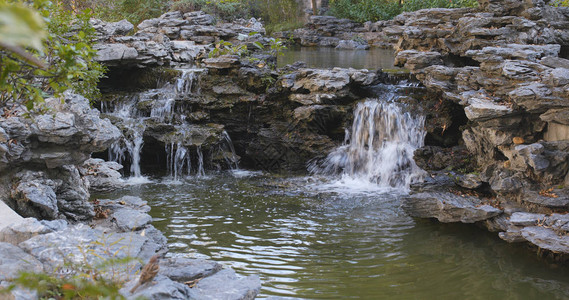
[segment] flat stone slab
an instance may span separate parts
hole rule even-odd
[[[551,251],[555,253],[569,253],[569,236],[565,235],[560,235],[552,229],[541,227],[535,226],[530,227],[526,227],[521,230],[521,234],[524,239],[540,248],[545,249]]]
[[[469,196],[461,196],[448,192],[423,192],[425,193],[413,194],[403,199],[402,204],[403,209],[409,214],[414,217],[425,218],[435,218],[444,223],[454,222],[471,223],[488,219],[501,214],[502,210],[493,207],[489,205],[482,205],[479,199]]]
[[[233,269],[224,269],[213,275],[199,281],[196,286],[190,289],[190,296],[192,299],[217,300],[249,300],[254,299],[260,290],[261,286],[259,275],[253,275],[246,277],[241,277],[237,275]]]
[[[165,276],[158,274],[151,283],[144,284],[139,287],[131,295],[130,291],[138,281],[138,277],[126,284],[119,292],[128,299],[137,299],[160,300],[166,299],[173,300],[181,300],[190,299],[189,295],[190,291],[186,285],[173,281]]]
[[[92,229],[87,225],[79,224],[74,226],[70,226],[63,230],[34,237],[18,245],[27,252],[39,259],[47,267],[56,268],[60,266],[65,262],[69,262],[77,264],[83,264],[87,262],[93,266],[102,261],[97,256],[109,259],[114,258],[138,257],[144,245],[148,239],[136,233],[107,233],[102,229]]]
[[[545,219],[545,214],[541,214],[522,212],[516,212],[511,215],[509,222],[513,225],[518,226],[535,226],[540,221],[544,221]]]
[[[170,278],[175,281],[181,282],[185,282],[210,276],[221,270],[223,268],[220,264],[213,261],[209,261],[200,259],[178,258],[168,258],[160,261],[160,273]]]
[[[9,225],[13,223],[19,222],[24,219],[24,218],[19,215],[9,207],[2,201],[0,201],[0,230]]]
[[[23,271],[30,272],[42,272],[43,270],[42,264],[35,258],[16,246],[8,243],[0,243],[0,282],[6,280],[12,279],[18,276],[19,272]],[[0,293],[0,298],[2,298]]]
[[[16,245],[33,237],[42,234],[46,234],[51,232],[65,229],[68,223],[64,220],[55,220],[51,221],[45,220],[39,221],[34,218],[25,218],[18,222],[13,223],[0,230],[0,242],[7,242]]]

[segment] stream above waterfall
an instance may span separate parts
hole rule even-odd
[[[242,274],[260,274],[263,284],[259,298],[275,296],[309,299],[331,299],[346,298],[381,299],[560,299],[569,297],[569,271],[540,261],[533,254],[520,246],[505,243],[495,235],[471,225],[457,224],[443,224],[427,220],[415,220],[407,216],[400,207],[400,195],[393,190],[362,192],[356,189],[350,191],[345,185],[335,189],[335,180],[317,176],[305,177],[285,177],[257,172],[235,171],[222,173],[211,173],[205,177],[188,177],[177,182],[167,178],[155,178],[150,184],[134,185],[106,197],[133,195],[147,200],[152,207],[153,224],[168,237],[170,255],[213,259],[233,268]],[[319,188],[326,185],[326,192]]]
[[[367,50],[338,50],[334,48],[324,47],[291,47],[283,52],[283,55],[278,57],[278,66],[280,67],[300,61],[305,62],[309,68],[329,68],[338,67],[345,68],[368,69],[372,70],[383,69],[393,69],[394,55],[393,51],[388,49],[374,48]]]

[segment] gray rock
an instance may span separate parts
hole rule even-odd
[[[239,57],[234,55],[223,55],[216,58],[209,58],[204,60],[204,64],[209,68],[218,69],[226,69],[238,67],[240,63],[239,62]]]
[[[121,231],[126,232],[133,231],[141,229],[145,227],[152,222],[152,217],[146,213],[133,209],[124,207],[113,212],[113,217],[118,227]]]
[[[506,115],[511,114],[513,110],[507,106],[498,104],[488,99],[478,98],[470,98],[468,101],[469,105],[464,110],[469,120],[474,121],[479,121],[502,117]]]
[[[468,189],[472,189],[470,190],[476,189],[482,186],[482,182],[478,176],[473,174],[467,174],[459,177],[457,184],[462,187]]]
[[[239,300],[247,300],[254,299],[260,290],[261,284],[259,277],[256,275],[251,275],[247,277],[240,277],[231,269],[224,269],[209,277],[207,277],[199,281],[190,291],[190,297],[194,299]]]
[[[122,35],[126,35],[130,33],[130,32],[134,30],[134,25],[126,20],[124,19],[117,22],[107,22],[97,19],[91,19],[90,22],[93,27],[97,32],[103,39],[107,39],[113,36]]]
[[[540,61],[540,63],[551,68],[562,68],[569,69],[569,59],[567,59],[555,56],[545,56],[547,57],[543,57]]]
[[[89,190],[93,192],[109,192],[124,187],[126,183],[122,180],[122,176],[119,171],[124,167],[116,162],[107,162],[101,159],[97,159],[91,158],[84,162],[82,166],[78,168],[81,175],[88,183]]]
[[[510,216],[510,220],[509,221],[512,225],[519,226],[533,226],[537,225],[537,223],[541,221],[543,222],[545,219],[545,215],[543,214],[539,214],[523,212],[516,212]]]
[[[127,283],[120,291],[120,293],[129,299],[146,299],[150,300],[175,299],[183,300],[190,299],[190,290],[186,285],[173,281],[167,277],[159,274],[154,278],[153,282],[141,285],[140,287],[135,290],[134,295],[129,292],[134,287],[138,280],[138,278]]]
[[[565,232],[569,231],[569,215],[567,214],[559,214],[555,213],[548,216],[545,220],[545,225],[546,225],[556,230],[566,231]]]
[[[521,233],[524,239],[542,249],[546,249],[555,253],[569,253],[569,236],[565,235],[559,236],[554,230],[542,227],[534,226],[530,227],[526,227],[521,230]]]
[[[68,223],[64,220],[59,220],[49,221],[45,220],[39,221],[34,218],[26,218],[21,221],[10,225],[0,230],[0,242],[10,243],[16,245],[35,236],[65,229]]]
[[[52,219],[56,219],[59,215],[59,211],[57,199],[54,189],[56,188],[56,184],[51,180],[45,178],[43,173],[28,171],[18,176],[19,182],[11,192],[11,199],[15,202],[16,210],[22,215],[28,217],[32,217]]]
[[[516,243],[525,242],[526,240],[522,235],[521,230],[511,231],[510,230],[505,232],[500,232],[498,235],[501,239],[506,241],[510,243]]]
[[[211,261],[177,257],[160,260],[160,273],[175,281],[181,282],[185,282],[210,276],[221,270],[222,266],[218,263]]]
[[[481,205],[480,200],[474,197],[468,196],[460,196],[446,192],[423,192],[425,193],[414,194],[404,198],[402,204],[403,209],[413,217],[426,218],[435,218],[444,223],[453,222],[473,223],[491,218],[502,213],[501,210],[488,205]]]
[[[137,49],[128,46],[123,44],[98,44],[93,48],[97,50],[97,55],[95,60],[102,63],[118,62],[123,61],[133,60],[137,58],[139,54]]]
[[[341,40],[335,48],[337,49],[350,50],[366,50],[370,48],[369,45],[365,44],[352,40]]]
[[[564,125],[569,125],[569,109],[565,108],[563,109],[551,109],[541,115],[540,114],[540,119],[547,122],[552,122]]]
[[[563,194],[559,194],[559,192],[554,190],[553,193],[557,193],[560,195],[557,197],[552,197],[540,195],[538,192],[530,191],[525,191],[522,195],[522,200],[525,202],[536,204],[543,207],[550,208],[569,208],[569,195]]]
[[[34,290],[34,291],[26,289],[17,286],[12,289],[10,293],[12,295],[8,296],[3,294],[4,298],[1,299],[5,300],[23,300],[38,299],[37,291]],[[9,281],[0,282],[0,289],[4,288],[8,288],[12,285]]]
[[[87,263],[91,265],[96,265],[102,261],[115,258],[140,257],[139,254],[147,238],[136,233],[113,233],[109,230],[104,228],[91,228],[89,225],[79,224],[74,226],[70,226],[63,230],[42,235],[37,236],[19,244],[21,248],[41,261],[48,270],[53,270],[67,262],[77,265],[81,265]],[[130,274],[134,268],[133,263],[117,266],[114,271],[124,274]],[[111,273],[111,270],[103,270]]]
[[[0,282],[18,277],[19,272],[42,272],[43,270],[42,264],[35,258],[21,249],[9,243],[0,242]]]

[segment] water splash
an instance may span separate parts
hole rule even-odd
[[[236,154],[234,146],[230,137],[228,133],[224,130],[221,135],[223,139],[225,142],[220,148],[228,165],[231,170],[237,170],[239,169],[238,164],[239,159],[237,155]],[[223,148],[228,148],[229,151],[227,151]]]
[[[402,105],[392,102],[383,102],[376,99],[369,99],[358,104],[354,112],[354,119],[351,131],[346,131],[345,143],[333,151],[322,161],[310,164],[309,169],[312,173],[326,175],[341,174],[344,184],[357,185],[356,183],[372,183],[380,187],[388,187],[402,189],[408,189],[410,184],[421,179],[424,173],[415,163],[413,159],[413,153],[415,149],[422,147],[425,134],[424,125],[425,118],[421,116],[415,116],[407,112],[403,112]]]

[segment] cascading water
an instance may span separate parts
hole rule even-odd
[[[413,151],[422,146],[425,134],[423,116],[415,116],[408,112],[404,112],[402,104],[374,99],[369,99],[358,104],[354,112],[354,119],[351,132],[347,130],[344,144],[333,151],[323,161],[310,164],[309,169],[312,173],[327,175],[342,174],[343,179],[355,179],[376,184],[382,187],[391,187],[401,189],[407,189],[411,183],[421,179],[424,173],[415,163],[413,159]]]
[[[102,103],[101,108],[102,112],[122,120],[119,126],[123,128],[124,138],[109,147],[109,160],[116,161],[122,164],[128,159],[130,160],[130,171],[133,177],[142,177],[140,163],[141,153],[144,142],[143,138],[147,127],[147,121],[162,123],[169,125],[174,125],[178,134],[172,137],[171,141],[165,143],[168,174],[176,180],[185,175],[190,175],[192,171],[191,160],[193,152],[183,142],[191,136],[191,128],[187,125],[185,116],[181,115],[179,120],[174,120],[174,112],[176,100],[199,94],[199,80],[202,69],[184,69],[174,83],[165,83],[159,88],[128,96],[114,103]],[[204,157],[201,147],[197,147],[194,158],[198,161],[195,171],[198,176],[205,176]],[[222,138],[230,149],[233,157],[226,159],[231,168],[236,168],[237,159],[229,136],[224,131]],[[146,114],[142,108],[146,106]]]

